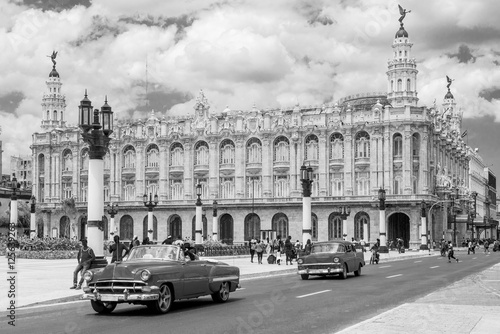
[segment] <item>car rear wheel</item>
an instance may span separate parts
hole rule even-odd
[[[341,279],[346,279],[347,277],[347,267],[345,263],[343,265],[343,270],[341,274],[339,275]]]
[[[219,291],[211,295],[212,298],[214,302],[222,303],[226,302],[229,298],[230,291],[230,287],[228,282],[223,282],[220,287]]]
[[[172,291],[168,285],[165,284],[160,287],[158,300],[150,302],[147,306],[148,306],[148,308],[156,313],[164,314],[168,312],[171,308],[173,303],[173,296]]]
[[[360,263],[358,269],[359,270],[354,271],[354,275],[356,276],[360,276],[361,274],[361,267],[362,267]]]
[[[102,314],[108,314],[112,312],[116,307],[117,303],[113,302],[107,302],[95,301],[91,300],[91,305],[95,312]]]
[[[303,280],[308,280],[309,276],[308,274],[301,274],[302,281]]]

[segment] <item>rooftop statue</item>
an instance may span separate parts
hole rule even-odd
[[[450,87],[452,83],[452,81],[456,80],[454,79],[452,79],[447,76],[446,76],[448,84],[447,85],[448,92],[450,89]]]
[[[406,14],[411,12],[411,10],[407,11],[408,10],[404,9],[399,5],[398,4],[400,15],[401,13],[401,17],[399,19],[400,24],[403,25],[403,19],[405,18]]]
[[[57,54],[57,53],[59,53],[54,50],[52,54],[53,55],[47,55],[47,57],[50,57],[52,62],[53,62],[53,66],[55,67],[56,63],[55,58],[56,60]]]

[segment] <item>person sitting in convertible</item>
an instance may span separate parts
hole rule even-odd
[[[192,261],[196,259],[196,257],[194,253],[194,249],[189,242],[185,242],[183,248],[185,259],[186,261],[190,260]]]

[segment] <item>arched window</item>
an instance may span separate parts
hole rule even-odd
[[[63,111],[61,111],[60,114],[60,121],[61,121],[65,120],[63,118]]]
[[[357,195],[364,196],[370,195],[370,173],[368,172],[357,172],[355,173],[356,181],[356,185]]]
[[[411,80],[409,79],[407,79],[406,90],[407,91],[411,91]]]
[[[337,173],[331,173],[330,176],[330,190],[331,196],[343,196],[344,182],[344,174],[341,172]]]
[[[399,79],[397,81],[397,91],[402,91],[402,81],[403,80]]]
[[[370,157],[370,137],[366,131],[361,131],[356,134],[355,138],[356,148],[356,158],[366,158]]]
[[[129,215],[125,215],[121,217],[119,225],[120,226],[119,231],[121,241],[126,240],[131,240],[133,239],[134,231],[134,223],[133,218]]]
[[[146,180],[146,187],[145,194],[147,194],[149,196],[150,193],[153,196],[159,193],[158,181],[156,180]]]
[[[184,158],[183,154],[184,152],[183,147],[181,143],[176,142],[171,145],[170,152],[170,158],[171,156],[170,162],[170,166],[183,166],[184,164]]]
[[[342,220],[340,216],[334,216],[333,214],[329,216],[328,233],[328,240],[338,239],[342,238]]]
[[[261,198],[262,196],[262,181],[260,176],[250,176],[252,177],[247,177],[246,190],[247,188],[247,198]]]
[[[209,186],[206,178],[197,178],[199,179],[195,179],[194,186],[192,191],[193,197],[195,200],[197,197],[196,192],[196,188],[199,183],[201,186],[201,198],[204,199],[208,199],[209,197]]]
[[[204,141],[200,141],[196,143],[195,148],[195,165],[209,165],[209,148],[208,144]]]
[[[289,234],[288,217],[283,213],[276,213],[272,219],[272,224],[271,228],[277,232],[277,235],[281,236],[282,240],[284,241]]]
[[[173,200],[179,200],[183,199],[184,194],[183,192],[183,188],[184,190],[182,179],[170,179],[170,198]]]
[[[220,164],[234,164],[235,162],[235,145],[233,141],[228,139],[226,139],[221,142],[220,147]]]
[[[220,194],[221,198],[234,198],[235,196],[235,189],[234,178],[232,177],[223,177],[221,178],[220,189]]]
[[[306,137],[305,142],[305,159],[308,160],[318,160],[319,156],[319,141],[317,136],[313,134],[311,134]]]
[[[413,157],[418,157],[420,152],[420,137],[418,133],[414,133],[412,136],[412,153]]]
[[[51,111],[47,110],[46,120],[50,120],[50,112]]]
[[[393,137],[393,157],[396,158],[401,159],[402,157],[402,152],[403,146],[402,135],[398,133],[395,133]]]
[[[152,225],[153,233],[152,240],[149,241],[154,241],[158,240],[158,224],[156,216],[153,215],[153,227]],[[148,238],[148,216],[146,215],[143,220],[143,234],[142,236],[144,240],[147,236]]]
[[[275,175],[274,178],[274,197],[288,197],[289,195],[289,176],[287,175]]]
[[[53,112],[53,120],[56,121],[57,121],[58,117],[57,116],[57,112],[55,109]]]
[[[394,80],[391,80],[390,88],[391,92],[394,92]]]
[[[330,137],[330,159],[343,159],[344,157],[344,140],[342,134],[338,133],[333,133]]]
[[[250,139],[247,143],[247,163],[261,163],[262,161],[262,145],[261,141],[257,138],[256,139],[255,137]]]
[[[135,150],[133,146],[129,145],[124,148],[123,158],[124,160],[123,167],[126,168],[135,168]]]
[[[367,214],[363,212],[361,213],[356,214],[354,228],[354,237],[357,241],[362,240],[369,241],[366,239],[368,236],[364,234],[364,228],[366,225],[366,230],[368,235],[370,233],[368,232],[369,226],[369,218]]]
[[[153,144],[151,145],[149,145],[147,149],[147,154],[146,158],[147,162],[147,167],[159,167],[159,149],[157,145]]]
[[[395,195],[399,195],[403,194],[403,180],[402,176],[398,174],[394,176],[394,193]]]
[[[133,181],[125,181],[124,186],[123,184],[124,200],[127,201],[131,201],[135,200],[135,182]]]
[[[289,142],[288,138],[283,136],[278,136],[274,141],[274,162],[289,162]]]

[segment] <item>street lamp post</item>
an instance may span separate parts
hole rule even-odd
[[[37,234],[36,227],[36,218],[35,214],[36,208],[36,200],[35,196],[31,196],[30,203],[30,238],[33,239],[35,238]]]
[[[457,247],[456,234],[456,219],[455,200],[459,199],[458,198],[458,188],[454,188],[451,193],[452,205],[451,210],[452,208],[453,222],[454,223],[453,230],[453,240],[452,242],[454,247]]]
[[[107,266],[107,261],[104,256],[104,231],[102,218],[104,211],[104,163],[103,159],[107,152],[113,127],[113,113],[111,108],[107,103],[107,97],[100,111],[97,109],[94,110],[91,102],[87,97],[87,90],[83,99],[80,103],[79,110],[79,128],[82,130],[81,134],[84,142],[89,145],[88,191],[88,205],[87,209],[88,225],[88,245],[95,251],[96,259],[92,264],[92,268]]]
[[[382,253],[388,253],[387,241],[386,230],[386,217],[385,210],[386,206],[385,202],[386,198],[386,194],[385,189],[381,188],[380,188],[378,192],[379,204],[379,235],[380,243],[379,252]]]
[[[348,206],[341,206],[340,208],[339,206],[339,211],[333,213],[339,215],[342,221],[342,225],[343,237],[344,240],[347,240],[347,236],[348,236],[346,232],[347,232],[347,218],[350,214],[350,207]]]
[[[304,246],[308,240],[312,238],[311,214],[311,191],[313,179],[313,171],[311,166],[307,167],[304,165],[302,165],[300,170],[301,174],[301,181],[303,193],[303,230],[302,228],[303,241]]]
[[[484,201],[485,207],[484,228],[484,239],[492,237],[491,234],[490,219],[490,206],[491,202],[488,195],[487,197],[486,195],[485,203]],[[487,232],[488,228],[490,230],[490,234],[488,237]]]
[[[18,235],[17,234],[18,212],[18,203],[17,192],[20,188],[20,183],[17,182],[17,179],[14,172],[12,178],[10,185],[12,190],[12,192],[10,206],[10,223],[9,236],[14,235],[14,239],[17,240]],[[10,241],[10,236],[9,239]]]
[[[214,200],[213,203],[213,234],[212,239],[213,241],[217,241],[218,239],[218,231],[217,212],[217,206],[218,204],[216,200]]]
[[[196,193],[197,197],[196,206],[196,212],[195,233],[195,244],[197,245],[202,244],[202,204],[201,199],[202,187],[200,183],[198,183],[196,187]]]
[[[473,212],[471,216],[472,220],[472,227],[471,225],[472,233],[472,240],[474,240],[475,221],[476,215],[476,201],[478,193],[475,191],[474,190],[471,194],[472,197],[474,201]]]
[[[420,250],[428,250],[427,229],[427,222],[426,209],[426,205],[425,201],[422,201],[421,204],[421,241]]]
[[[148,235],[147,233],[150,243],[153,239],[153,231],[154,233],[153,227],[154,229],[153,222],[153,208],[157,206],[158,202],[159,202],[157,193],[156,195],[155,193],[154,199],[154,201],[151,193],[149,193],[149,201],[147,194],[143,194],[143,200],[144,204],[148,209],[148,224],[147,228]]]
[[[113,238],[115,234],[118,235],[118,231],[117,227],[115,223],[115,216],[118,212],[118,208],[117,210],[118,205],[114,203],[111,203],[111,206],[109,203],[108,206],[107,212],[110,216],[110,239],[114,239]]]

